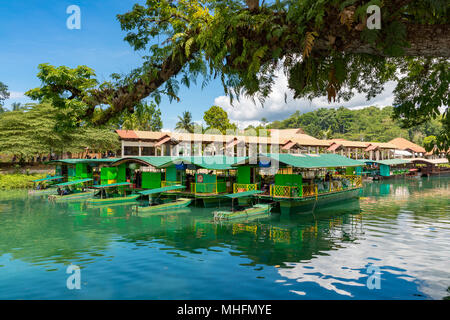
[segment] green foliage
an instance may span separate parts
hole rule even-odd
[[[129,130],[156,131],[160,131],[162,128],[161,112],[154,102],[149,103],[145,102],[140,102],[142,103],[137,104],[133,112],[134,113],[127,112],[120,118],[119,124],[122,129]]]
[[[178,116],[179,121],[176,124],[175,128],[176,130],[180,130],[188,132],[193,133],[195,128],[194,125],[194,123],[192,121],[192,114],[188,111],[184,111],[182,115],[183,116]],[[202,128],[200,132],[204,131],[202,130]]]
[[[86,127],[79,127],[69,130],[58,130],[58,122],[60,117],[58,113],[58,109],[47,103],[30,105],[24,110],[6,112],[0,115],[0,154],[16,155],[23,159],[29,158],[41,154],[69,152],[81,152],[87,147],[99,151],[116,150],[118,143],[118,139],[116,134],[112,130]]]
[[[0,113],[4,112],[5,111],[3,108],[3,101],[9,98],[10,95],[8,91],[8,87],[3,83],[0,80]]]
[[[322,139],[340,138],[350,140],[363,141],[386,142],[395,138],[400,137],[410,140],[421,145],[425,143],[424,138],[426,136],[438,134],[442,129],[442,125],[439,119],[433,120],[417,126],[407,129],[402,128],[400,121],[392,119],[394,111],[394,107],[386,107],[382,109],[375,107],[370,107],[358,110],[351,110],[342,107],[337,109],[331,109],[321,108],[315,111],[302,114],[297,112],[285,120],[273,122],[269,127],[278,129],[291,128],[302,128],[305,133],[317,138]]]
[[[44,178],[47,174],[35,174],[31,175],[25,174],[19,174],[15,173],[17,174],[0,174],[0,190],[4,189],[5,190],[18,189],[25,188],[29,188],[33,187],[33,180]]]
[[[293,90],[295,97],[313,98],[327,96],[330,101],[348,100],[356,93],[364,93],[368,99],[380,93],[387,81],[400,81],[396,91],[396,118],[404,119],[407,126],[426,122],[436,115],[436,107],[444,107],[446,116],[448,96],[448,0],[378,1],[355,0],[344,1],[328,0],[283,0],[262,2],[254,8],[247,8],[248,1],[224,0],[147,0],[143,5],[135,4],[129,12],[117,16],[122,28],[127,33],[125,40],[136,50],[147,52],[143,65],[124,76],[113,75],[111,80],[98,85],[93,71],[83,66],[73,69],[41,65],[38,76],[42,82],[42,87],[29,91],[29,96],[37,100],[49,99],[58,108],[67,110],[63,116],[68,124],[79,125],[84,119],[96,124],[104,124],[110,119],[134,109],[135,104],[150,95],[158,104],[163,94],[176,101],[180,85],[190,86],[201,75],[205,86],[212,78],[220,78],[225,92],[232,101],[242,93],[263,101],[270,94],[278,72],[282,69],[288,77],[289,88]],[[366,30],[366,8],[373,3],[381,7],[382,28],[378,30]],[[430,26],[440,30],[442,39],[424,37],[422,33],[431,31]],[[447,126],[437,137],[439,143],[450,142]],[[416,76],[421,64],[425,66],[423,76]]]
[[[34,100],[50,102],[55,108],[59,110],[58,115],[58,126],[63,127],[74,127],[80,125],[81,121],[81,116],[89,112],[89,107],[84,100],[87,98],[87,93],[98,85],[94,71],[86,66],[79,66],[73,69],[65,66],[55,67],[48,64],[40,64],[37,76],[44,85],[41,87],[29,90],[25,94]],[[91,116],[93,116],[93,110]]]
[[[448,110],[450,103],[450,62],[445,59],[437,59],[407,58],[401,65],[401,72],[406,75],[398,80],[398,84],[394,91],[396,97],[394,102],[396,106],[394,113],[397,118],[401,120],[404,127],[410,127],[422,124],[430,120],[440,119],[442,126],[442,130],[436,133],[436,145],[439,150],[450,150],[450,116]],[[426,95],[422,94],[424,92],[428,93]]]
[[[429,151],[433,150],[436,146],[437,145],[437,141],[436,136],[432,135],[430,136],[428,136],[423,139],[423,144],[426,150]]]
[[[205,111],[203,118],[208,127],[207,130],[214,129],[218,130],[222,133],[225,134],[227,130],[236,130],[237,128],[235,124],[230,123],[228,115],[221,107],[217,106],[212,106],[209,110]]]

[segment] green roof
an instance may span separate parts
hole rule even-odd
[[[56,180],[64,178],[63,176],[51,176],[53,177],[48,177],[40,179],[34,180],[31,182],[41,182],[45,181]]]
[[[144,156],[138,157],[135,156],[131,157],[126,157],[118,159],[115,160],[111,165],[116,166],[123,163],[130,162],[138,163],[149,166],[158,167],[162,166],[166,163],[169,162],[175,158],[171,156]]]
[[[159,193],[175,190],[184,189],[187,187],[180,185],[173,185],[175,186],[171,186],[159,188],[148,190],[140,191],[139,193],[143,195],[147,195]]]
[[[246,165],[259,163],[256,160],[267,162],[272,161],[278,162],[283,165],[292,167],[309,169],[320,168],[349,167],[354,167],[364,165],[359,161],[355,160],[336,154],[294,154],[281,153],[277,154],[260,154],[256,157],[251,157],[232,166]]]
[[[409,163],[412,161],[408,159],[396,159],[378,160],[369,160],[365,159],[367,160],[359,160],[360,162],[367,163],[376,163],[390,166],[392,165],[396,165]]]
[[[159,167],[166,167],[174,165],[183,163],[210,170],[225,170],[234,169],[232,165],[244,160],[248,157],[235,157],[227,156],[218,155],[214,156],[200,156],[180,157],[172,158],[172,161],[166,163]]]
[[[257,194],[263,193],[263,191],[259,190],[250,190],[252,191],[247,191],[235,193],[224,195],[224,197],[230,198],[235,199],[233,198],[238,198],[250,196]]]
[[[72,181],[67,182],[58,184],[54,186],[68,186],[77,184],[87,182],[94,180],[90,178],[87,179],[84,179]]]
[[[129,182],[118,182],[120,183],[116,183],[101,185],[93,185],[92,188],[100,189],[105,188],[110,188],[112,187],[125,186],[133,184]]]

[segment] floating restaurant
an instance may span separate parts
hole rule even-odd
[[[271,153],[261,152],[247,156],[210,155],[194,156],[157,155],[153,156],[128,156],[121,158],[93,159],[67,159],[52,161],[55,166],[55,176],[41,179],[35,183],[46,183],[48,188],[32,191],[36,194],[49,194],[49,199],[54,201],[77,200],[83,199],[90,205],[128,204],[136,202],[137,210],[150,212],[172,208],[184,207],[193,204],[208,208],[232,207],[232,211],[222,210],[216,211],[216,217],[223,219],[242,216],[257,215],[271,210],[283,213],[302,212],[309,212],[324,204],[358,197],[363,177],[381,179],[411,175],[420,175],[442,174],[450,170],[447,159],[387,159],[381,160],[363,159],[356,160],[337,153]],[[291,138],[290,148],[300,147]],[[339,145],[351,145],[341,141]],[[336,140],[331,146],[338,145]]]
[[[261,189],[263,193],[254,196],[259,199],[278,203],[282,214],[297,212],[308,212],[325,203],[330,203],[358,197],[359,191],[362,186],[361,171],[361,162],[335,154],[261,154],[254,158],[249,158],[234,165],[236,167],[253,169],[262,168],[260,171],[262,183]],[[258,183],[239,186],[248,190],[259,187]]]

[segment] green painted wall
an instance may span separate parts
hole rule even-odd
[[[117,167],[118,172],[117,177],[117,182],[126,182],[126,171],[127,165],[124,163]]]
[[[237,183],[242,184],[250,184],[251,172],[251,167],[249,166],[239,166],[237,172]]]
[[[199,193],[212,193],[216,191],[216,185],[215,187],[216,179],[216,175],[212,174],[213,175],[205,174],[197,174],[195,175],[196,187],[196,192]],[[199,175],[203,177],[203,182],[199,184],[198,179]],[[222,192],[220,188],[223,188],[223,183],[221,183],[218,188],[218,192]]]
[[[142,188],[145,189],[153,189],[161,187],[161,173],[159,172],[142,172]]]
[[[76,175],[76,171],[74,166],[68,166],[68,175],[69,179],[71,177],[75,177]]]
[[[299,174],[276,174],[275,177],[275,185],[292,186],[301,186],[302,184],[302,176]]]
[[[104,167],[102,168],[101,169],[101,179],[104,180],[113,180],[117,179],[118,175],[118,168],[116,167]]]
[[[388,165],[380,164],[380,175],[383,176],[390,176],[390,167]]]
[[[166,181],[177,181],[177,170],[175,166],[171,166],[166,168]]]
[[[93,174],[91,169],[89,172],[88,164],[84,163],[77,163],[75,169],[76,173],[76,177],[80,179],[92,178]]]

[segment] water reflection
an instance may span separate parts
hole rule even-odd
[[[9,197],[0,194],[0,257],[5,257],[2,268],[8,268],[8,261],[19,260],[47,270],[54,270],[59,265],[74,263],[86,268],[95,263],[120,265],[127,274],[123,281],[130,282],[135,275],[129,261],[123,261],[121,248],[131,253],[135,249],[145,247],[166,252],[164,263],[171,264],[180,259],[185,260],[197,256],[229,260],[231,265],[225,266],[216,265],[212,260],[204,272],[233,281],[242,267],[261,273],[267,268],[276,272],[265,271],[265,276],[257,279],[270,279],[261,292],[267,292],[265,298],[281,297],[332,298],[352,297],[361,298],[441,298],[445,296],[450,276],[446,266],[450,257],[447,249],[450,236],[450,196],[449,179],[404,179],[398,180],[368,183],[362,191],[361,199],[343,202],[305,215],[286,216],[276,215],[232,222],[216,223],[212,221],[212,209],[186,208],[150,215],[135,213],[130,206],[87,207],[84,203],[72,203],[50,204],[44,199],[23,196]],[[367,268],[371,263],[379,266],[383,273],[382,290],[371,292],[366,288]],[[137,252],[132,255],[133,263],[148,263],[148,257]],[[181,274],[185,270],[180,270],[178,281],[192,281]]]

